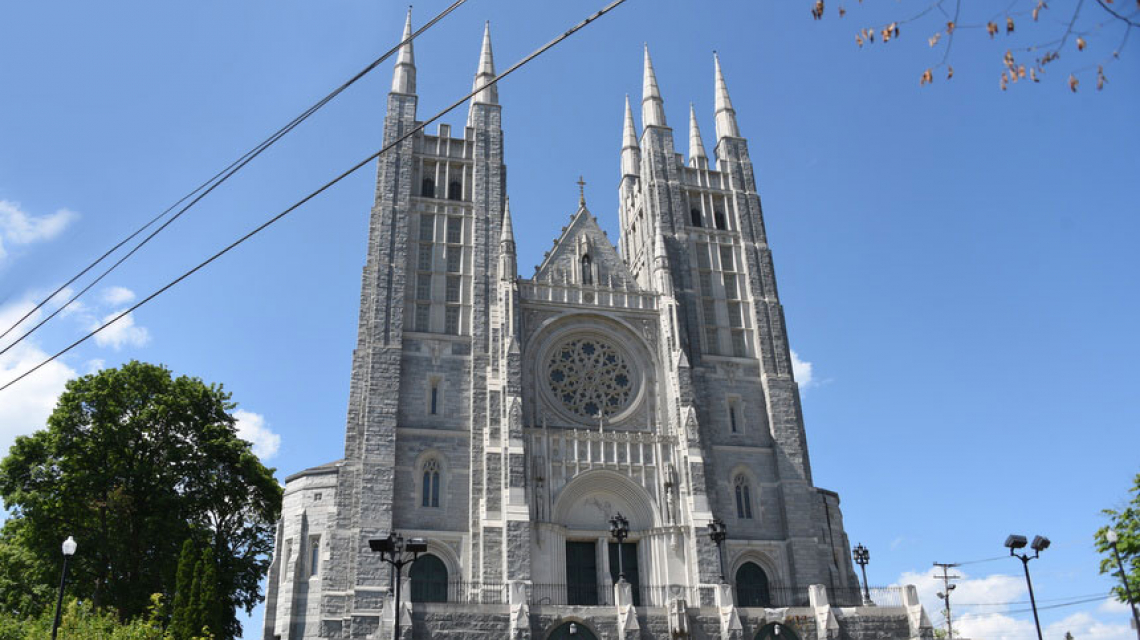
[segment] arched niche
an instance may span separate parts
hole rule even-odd
[[[660,518],[653,499],[646,490],[626,476],[610,470],[591,470],[577,476],[561,489],[555,498],[552,514],[552,521],[569,529],[594,531],[607,529],[609,517],[620,511],[629,521],[631,532],[647,530],[660,525]]]

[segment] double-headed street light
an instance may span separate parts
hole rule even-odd
[[[1108,529],[1105,534],[1105,540],[1113,550],[1118,566],[1126,595],[1134,621],[1138,638],[1140,638],[1140,614],[1136,602],[1133,598],[1127,576],[1117,544],[1119,540],[1117,532],[1113,529]]]
[[[727,529],[725,523],[719,519],[715,519],[708,523],[709,535],[716,546],[718,553],[718,560],[720,575],[720,582],[725,584],[723,553],[723,544],[727,536]]]
[[[368,540],[371,551],[380,553],[382,561],[386,562],[396,569],[394,616],[394,639],[399,640],[401,627],[400,610],[402,570],[405,565],[410,565],[418,559],[418,555],[427,551],[427,542],[421,538],[412,538],[406,541],[402,536],[394,532],[390,532],[386,538]]]
[[[1023,563],[1027,584],[1031,601],[1031,605],[1034,616],[1038,639],[1042,640],[1042,634],[1028,567],[1029,560],[1039,558],[1040,552],[1048,548],[1051,543],[1049,539],[1039,535],[1035,537],[1029,546],[1034,551],[1034,555],[1030,556],[1025,553],[1017,554],[1016,549],[1022,549],[1028,544],[1025,536],[1013,534],[1007,537],[1003,545],[1010,549],[1010,555],[1020,559]]]
[[[78,545],[72,536],[69,536],[62,544],[63,564],[55,614],[51,635],[52,640],[56,640],[59,626],[61,621],[61,609],[68,568],[70,557],[74,555]]]
[[[610,535],[617,540],[617,552],[619,568],[619,582],[625,582],[625,577],[623,563],[622,545],[629,533],[629,522],[619,511],[609,520],[610,528]]]
[[[869,606],[873,604],[870,597],[866,573],[866,565],[869,564],[869,550],[860,543],[853,549],[854,562],[861,567],[863,582],[863,602],[864,606]]]

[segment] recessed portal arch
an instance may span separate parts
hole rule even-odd
[[[628,517],[631,531],[647,530],[660,525],[660,518],[651,495],[643,488],[625,475],[609,470],[598,469],[585,472],[573,478],[556,496],[552,512],[552,521],[569,529],[590,530],[604,530],[608,528],[608,519],[619,512]]]

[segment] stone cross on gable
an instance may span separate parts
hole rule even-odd
[[[580,191],[580,205],[585,206],[584,188],[586,183],[584,180],[583,176],[580,175],[579,180],[577,181]]]

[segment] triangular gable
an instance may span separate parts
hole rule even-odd
[[[545,256],[534,276],[535,281],[546,282],[582,284],[589,286],[638,289],[636,281],[608,238],[599,226],[595,218],[585,206],[581,205],[552,248]],[[583,256],[589,256],[589,274],[584,273]]]

